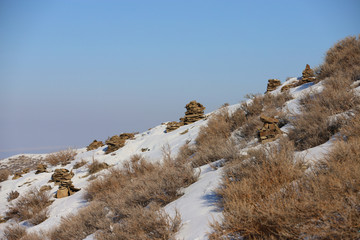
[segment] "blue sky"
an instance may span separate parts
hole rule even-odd
[[[0,0],[0,158],[16,153],[45,152],[69,146],[82,148],[95,139],[104,140],[108,137],[123,132],[143,131],[162,122],[176,120],[184,115],[186,102],[197,100],[207,107],[206,112],[214,110],[226,102],[232,104],[241,101],[246,93],[261,93],[265,91],[267,79],[278,78],[283,81],[290,76],[299,76],[307,63],[314,67],[322,62],[327,49],[343,37],[360,34],[360,1],[341,0],[335,1],[219,1],[208,0],[180,1],[145,1],[43,0]]]

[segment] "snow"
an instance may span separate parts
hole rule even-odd
[[[183,126],[176,130],[169,133],[165,133],[166,125],[162,124],[142,133],[136,134],[134,140],[128,140],[124,147],[106,156],[104,147],[87,152],[85,148],[79,149],[74,161],[63,167],[76,173],[72,179],[74,186],[83,189],[68,198],[57,199],[53,198],[54,202],[49,208],[49,218],[37,226],[31,226],[25,221],[20,224],[28,227],[28,232],[36,232],[45,231],[59,224],[62,218],[71,213],[75,213],[88,203],[83,199],[84,189],[88,183],[89,178],[86,165],[77,169],[73,169],[74,164],[82,160],[90,163],[94,159],[105,162],[113,167],[119,167],[134,154],[139,154],[143,156],[150,162],[161,161],[163,148],[168,146],[174,156],[176,155],[180,147],[186,143],[193,144],[202,126],[206,125],[208,119],[204,119],[190,125]],[[174,216],[176,210],[180,213],[182,220],[182,225],[177,235],[177,239],[192,240],[208,239],[207,235],[211,232],[210,222],[221,221],[222,214],[217,205],[218,200],[215,191],[220,185],[223,171],[221,167],[213,167],[221,163],[221,159],[217,163],[209,164],[198,168],[200,173],[199,180],[190,186],[184,189],[184,195],[167,205],[164,209],[170,216]],[[9,206],[6,198],[10,192],[16,190],[22,195],[32,187],[39,188],[44,185],[50,185],[53,189],[49,192],[54,195],[58,187],[52,183],[48,183],[54,170],[60,166],[48,168],[48,173],[37,174],[33,171],[16,180],[8,180],[0,183],[0,215],[4,215]],[[290,89],[290,94],[295,98],[286,103],[284,110],[293,113],[300,113],[299,102],[301,98],[307,94],[321,92],[324,88],[322,84],[307,83],[301,86]],[[331,140],[319,146],[300,152],[295,153],[309,162],[315,161],[328,152],[333,142],[332,138]],[[244,154],[245,150],[259,146],[254,140],[238,150]],[[282,86],[295,82],[298,78],[291,78],[270,94],[279,94]],[[240,107],[240,103],[226,107],[232,113]],[[10,220],[6,223],[0,224],[0,239],[4,228],[14,221]],[[281,128],[285,133],[291,127],[289,124]],[[30,157],[44,157],[44,155],[24,154]],[[91,234],[84,240],[93,240],[95,235]],[[105,174],[108,170],[103,170],[96,175]],[[2,160],[2,163],[8,163],[10,158]],[[143,147],[150,150],[142,152]],[[251,103],[251,98],[246,103]],[[213,113],[208,113],[208,117]]]
[[[177,235],[177,239],[190,240],[198,240],[207,239],[207,233],[212,232],[209,223],[220,219],[221,215],[221,211],[216,204],[218,198],[215,192],[216,188],[220,185],[222,173],[222,168],[214,169],[209,164],[200,168],[201,170],[201,174],[198,181],[185,189],[183,196],[166,206],[165,211],[174,218],[176,210],[181,214],[182,222],[183,225]]]

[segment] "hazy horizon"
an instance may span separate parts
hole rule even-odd
[[[326,51],[338,41],[348,36],[359,34],[360,2],[355,0],[335,1],[234,1],[94,1],[5,0],[0,2],[0,159],[19,153],[55,151],[69,147],[85,147],[95,139],[104,141],[107,137],[124,132],[141,132],[167,121],[176,121],[184,115],[186,103],[194,99],[206,106],[206,112],[211,112],[225,103],[233,104],[241,101],[246,93],[264,93],[268,78],[278,78],[283,82],[288,77],[299,77],[306,64],[314,67],[322,63]]]

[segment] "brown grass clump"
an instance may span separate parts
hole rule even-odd
[[[293,147],[290,142],[285,139],[281,139],[279,146],[274,146],[269,149],[263,148],[248,153],[249,155],[247,159],[241,159],[232,162],[227,166],[224,178],[223,186],[219,191],[222,201],[224,220],[221,224],[219,223],[214,224],[215,233],[212,235],[212,239],[222,239],[221,237],[228,239],[235,238],[240,236],[249,237],[249,239],[256,239],[262,235],[256,235],[256,232],[263,231],[271,231],[270,227],[278,227],[278,223],[274,220],[277,218],[269,213],[270,209],[263,209],[267,212],[262,214],[263,208],[263,203],[265,203],[270,199],[274,198],[281,189],[285,189],[287,185],[302,176],[304,168],[302,162],[295,159],[294,154]],[[271,239],[265,237],[264,235],[264,239]]]
[[[65,150],[55,153],[50,154],[45,158],[45,162],[46,162],[54,166],[61,164],[63,166],[64,166],[70,163],[75,157],[77,153],[76,152],[74,149],[68,148],[70,149]]]
[[[19,192],[15,191],[11,191],[8,195],[7,200],[9,202],[15,199],[20,195]]]
[[[4,236],[6,239],[7,240],[17,240],[22,239],[22,237],[26,235],[26,228],[17,224],[14,224],[9,226],[4,229]]]
[[[126,219],[126,221],[114,224],[112,229],[107,229],[107,231],[98,231],[95,235],[96,239],[109,240],[115,240],[122,239],[126,240],[139,239],[173,239],[174,235],[178,230],[180,226],[181,220],[179,214],[173,219],[168,216],[160,207],[155,204],[148,207],[149,208],[136,207],[131,209],[131,213]]]
[[[87,164],[87,162],[83,159],[81,159],[81,161],[74,164],[73,169],[77,169]]]
[[[6,169],[0,169],[0,182],[6,181],[8,178],[10,174],[10,171]]]
[[[318,75],[319,80],[322,80],[328,77],[333,76],[338,73],[344,74],[346,78],[348,78],[353,81],[360,79],[360,34],[358,37],[354,36],[350,36],[336,43],[333,47],[328,50],[326,54],[324,63],[320,67]]]
[[[102,163],[94,159],[93,159],[92,163],[88,165],[88,170],[89,174],[93,174],[98,172],[104,169],[106,169],[110,166],[109,165],[103,162]]]
[[[49,235],[50,240],[61,240],[65,239],[70,240],[81,240],[98,230],[107,228],[109,224],[109,221],[106,216],[108,212],[103,204],[99,202],[92,202],[89,206],[79,210],[78,214],[73,214],[66,217],[62,218],[60,226],[56,228],[50,230]]]
[[[207,126],[201,127],[198,135],[196,139],[196,153],[193,158],[193,164],[195,167],[203,165],[223,158],[228,159],[233,158],[236,154],[236,150],[234,142],[230,138],[231,133],[245,122],[245,117],[244,113],[240,109],[231,115],[228,111],[226,107],[224,107],[216,114],[211,116],[211,117],[208,121]]]
[[[311,93],[309,94],[301,100],[301,113],[293,116],[290,121],[293,127],[289,133],[289,137],[295,144],[296,150],[304,150],[324,143],[340,129],[347,121],[348,116],[340,115],[336,117],[330,117],[342,113],[355,108],[360,104],[360,98],[355,94],[354,90],[350,87],[351,83],[350,80],[341,75],[324,79],[324,90],[319,93]]]
[[[29,220],[30,224],[36,225],[42,222],[47,219],[47,208],[53,201],[50,200],[50,195],[43,191],[43,193],[37,189],[32,189],[26,194],[19,197],[16,201],[11,203],[9,207],[9,211],[6,213],[7,217],[12,218],[18,221]]]
[[[162,212],[160,208],[170,202],[177,198],[182,194],[179,190],[193,183],[197,178],[190,164],[188,157],[191,151],[184,149],[181,154],[176,158],[171,157],[171,153],[167,150],[164,153],[164,158],[162,163],[150,163],[139,155],[135,155],[128,161],[124,165],[122,169],[110,169],[108,175],[102,176],[92,182],[87,189],[86,199],[90,201],[90,206],[81,210],[79,214],[73,215],[63,220],[59,227],[51,231],[50,235],[52,240],[59,239],[82,239],[86,236],[96,232],[96,239],[169,239],[177,231],[180,221],[178,216],[171,218]]]
[[[224,222],[214,224],[215,233],[212,235],[212,239],[232,239],[241,236],[245,239],[360,239],[359,229],[360,223],[360,140],[359,136],[350,138],[348,142],[339,141],[325,158],[317,163],[307,175],[301,175],[301,169],[295,164],[285,165],[283,170],[277,171],[280,167],[275,164],[270,169],[268,164],[258,166],[260,172],[247,167],[246,164],[240,168],[236,179],[230,179],[227,175],[224,182],[224,189],[219,190],[223,197],[224,209]],[[272,176],[267,173],[277,173]],[[289,157],[284,154],[284,159]],[[247,172],[251,169],[251,175]],[[260,181],[252,179],[263,179]]]

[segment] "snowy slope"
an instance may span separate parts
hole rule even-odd
[[[173,216],[176,208],[181,215],[183,224],[177,235],[178,239],[191,240],[207,239],[207,235],[211,230],[209,223],[214,220],[221,220],[221,211],[217,209],[215,189],[220,185],[222,173],[222,168],[213,168],[209,165],[205,165],[198,169],[201,173],[198,181],[184,189],[184,195],[165,207],[165,211]],[[193,124],[184,126],[170,133],[165,133],[166,125],[164,124],[160,125],[142,133],[136,134],[134,140],[128,140],[123,148],[116,151],[112,154],[104,155],[104,147],[87,152],[85,148],[77,150],[77,154],[75,160],[63,168],[71,170],[76,162],[83,160],[90,162],[95,159],[101,162],[105,162],[114,167],[121,167],[123,162],[135,154],[139,154],[145,157],[150,161],[161,161],[162,157],[162,147],[169,146],[173,155],[177,154],[180,147],[186,143],[192,144],[197,136],[201,126],[206,125],[207,119],[203,119]],[[15,190],[22,194],[32,187],[39,188],[44,185],[50,185],[52,188],[51,193],[54,195],[58,187],[52,183],[48,183],[54,170],[60,167],[53,167],[48,169],[48,173],[44,173],[36,175],[33,171],[16,180],[8,180],[0,183],[1,188],[0,193],[0,215],[4,215],[8,207],[7,196],[11,191]],[[61,219],[70,213],[74,213],[87,204],[83,197],[84,191],[82,190],[67,198],[55,199],[54,203],[49,207],[49,218],[37,226],[31,226],[25,221],[20,224],[28,227],[29,232],[36,232],[48,229],[59,224]],[[322,91],[323,87],[321,83],[316,84],[308,83],[290,90],[290,94],[295,98],[286,103],[286,111],[294,113],[299,112],[299,100],[305,93]],[[72,180],[75,186],[84,189],[88,183],[87,168],[85,166],[72,170],[75,174]],[[327,152],[331,144],[331,140],[329,142],[315,148],[297,154],[303,156],[310,161]],[[292,78],[270,94],[279,94],[281,87],[295,81],[297,78]],[[6,223],[0,224],[0,239],[4,228],[14,221],[11,220]],[[239,103],[228,107],[229,111],[235,111],[240,105]],[[147,148],[151,151],[142,152],[141,148]],[[281,129],[285,132],[289,126],[287,125]],[[93,239],[93,236],[87,236],[87,240]],[[108,170],[104,170],[98,174],[104,174]],[[253,140],[250,147],[254,147]],[[5,158],[4,162],[9,161]]]

